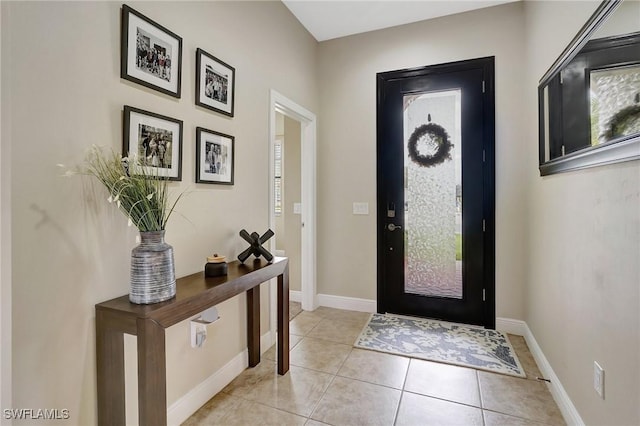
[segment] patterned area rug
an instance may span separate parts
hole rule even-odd
[[[520,377],[526,377],[523,369],[506,335],[500,332],[479,327],[455,324],[433,320],[374,313],[353,346],[355,347],[400,355],[427,360],[452,364]]]

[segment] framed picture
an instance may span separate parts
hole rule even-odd
[[[196,50],[196,104],[228,116],[233,117],[234,113],[235,73],[235,68],[227,64],[199,48]]]
[[[162,177],[166,177],[170,180],[181,181],[181,166],[183,131],[183,121],[124,105],[123,147],[123,155],[136,156],[138,160],[135,167],[144,167],[146,174]]]
[[[199,127],[196,127],[196,183],[204,183],[233,185],[234,181],[234,148],[235,137]]]
[[[126,5],[122,6],[121,32],[121,78],[129,80],[177,98],[181,97],[182,38]]]

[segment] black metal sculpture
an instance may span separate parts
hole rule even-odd
[[[261,255],[270,263],[273,259],[273,255],[267,250],[261,246],[275,234],[270,228],[261,236],[255,232],[249,234],[246,230],[242,229],[239,234],[242,238],[252,245],[237,256],[242,263],[252,254],[257,258]]]

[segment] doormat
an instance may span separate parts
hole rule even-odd
[[[439,362],[520,377],[527,377],[506,335],[500,332],[475,326],[462,325],[427,319],[374,313],[353,346],[359,348],[394,354],[431,361]]]

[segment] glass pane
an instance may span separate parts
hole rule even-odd
[[[274,212],[276,216],[280,216],[282,212],[282,144],[282,140],[279,139],[275,141],[274,148]]]
[[[600,70],[590,72],[591,145],[597,145],[626,136],[640,133],[640,65]]]
[[[404,96],[405,206],[405,292],[430,296],[462,298],[462,173],[461,150],[461,90],[450,90],[408,95]]]

